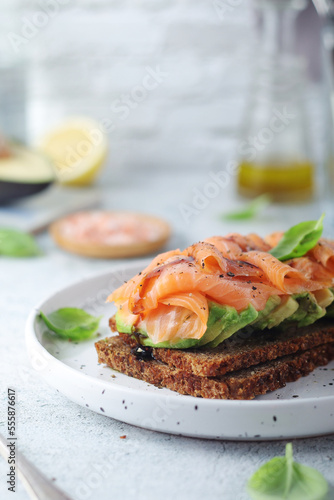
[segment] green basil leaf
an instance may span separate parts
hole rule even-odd
[[[328,484],[324,477],[315,469],[297,463],[293,461],[292,448],[292,443],[286,445],[286,457],[275,457],[257,470],[247,483],[247,489],[250,496],[253,500],[325,500],[328,492]]]
[[[233,211],[227,213],[222,215],[222,218],[226,220],[241,220],[250,219],[255,217],[261,212],[271,203],[272,199],[268,194],[263,194],[253,200],[241,210]]]
[[[0,255],[12,257],[28,257],[40,255],[41,253],[33,237],[27,233],[13,229],[7,228],[0,228]]]
[[[318,221],[309,221],[300,223],[292,227],[287,231],[285,232],[283,237],[277,245],[277,246],[270,250],[269,253],[281,261],[303,256],[316,245],[322,234],[323,230],[323,221],[325,214],[323,214]]]
[[[48,328],[64,339],[68,339],[78,341],[90,338],[97,330],[102,316],[98,317],[95,317],[89,314],[85,311],[79,308],[61,308],[47,315],[40,311],[40,316],[43,320]]]

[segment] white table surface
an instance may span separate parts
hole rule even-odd
[[[56,290],[74,281],[108,270],[123,262],[86,259],[71,255],[57,249],[46,234],[39,237],[39,242],[45,253],[41,257],[30,259],[0,258],[1,303],[0,364],[1,398],[0,431],[5,434],[7,386],[14,387],[17,393],[17,425],[18,447],[38,468],[76,500],[171,499],[203,499],[246,500],[245,483],[258,467],[273,456],[284,454],[285,442],[246,442],[212,441],[167,435],[134,427],[94,413],[73,403],[50,387],[33,372],[28,361],[24,341],[24,328],[26,317],[33,306]],[[183,247],[206,236],[234,231],[245,232],[252,230],[264,234],[268,231],[286,227],[315,213],[313,207],[269,208],[265,214],[250,224],[228,224],[219,220],[219,213],[238,203],[233,196],[233,182],[223,189],[186,223],[180,212],[180,203],[192,204],[196,189],[203,190],[211,180],[207,171],[192,176],[188,173],[167,175],[140,172],[120,181],[121,177],[105,183],[100,181],[103,195],[101,201],[104,207],[135,210],[162,215],[173,224],[174,234],[169,247]],[[293,444],[296,461],[318,468],[330,482],[334,499],[334,435],[323,437],[295,440]],[[15,494],[8,492],[5,478],[9,465],[0,459],[0,499],[24,500],[28,498],[20,483]]]

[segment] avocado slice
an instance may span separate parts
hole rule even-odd
[[[202,346],[211,342],[215,340],[222,332],[225,329],[230,325],[238,323],[239,316],[235,308],[230,306],[225,305],[221,305],[214,302],[210,302],[209,305],[209,316],[207,325],[207,329],[203,336],[199,341],[198,346]]]
[[[333,303],[334,299],[333,289],[328,288],[326,289],[318,290],[313,292],[314,295],[317,302],[319,306],[324,308],[326,309]]]
[[[118,332],[130,334],[134,333],[133,332],[133,326],[134,325],[125,323],[125,322],[122,317],[122,310],[118,310],[115,315],[116,327]]]
[[[255,329],[259,329],[262,330],[266,328],[268,324],[268,319],[275,308],[276,309],[281,303],[281,298],[278,296],[271,296],[268,300],[264,309],[263,310],[258,312],[258,316],[254,322],[253,321],[252,325]]]
[[[152,340],[147,337],[143,337],[140,342],[145,346],[161,348],[178,349],[187,349],[193,347],[197,347],[198,345],[199,340],[197,339],[175,339],[173,343],[169,341],[167,341],[161,342],[156,344],[152,342]]]
[[[259,324],[254,324],[253,326],[262,330],[266,328],[270,329],[276,327],[281,323],[287,318],[289,318],[292,314],[296,312],[299,306],[298,302],[294,298],[285,296],[281,300],[278,306],[275,307],[270,313],[270,314],[260,320]]]
[[[294,295],[294,297],[297,301],[299,305],[298,310],[288,318],[288,322],[297,322],[299,327],[311,325],[326,314],[326,310],[325,307],[321,307],[318,303],[314,294],[310,292],[308,292],[298,295]]]
[[[305,291],[305,293],[293,295],[293,299],[295,299],[298,303],[298,307],[297,309],[287,320],[291,322],[297,322],[298,324],[303,320],[304,320],[307,315],[308,309],[308,303],[310,299],[309,297],[309,293]]]
[[[328,306],[326,308],[326,317],[330,318],[334,318],[334,302],[333,302]],[[328,289],[333,295],[334,298],[334,288],[329,288],[331,289]]]
[[[213,340],[205,345],[208,347],[213,348],[217,346],[225,340],[241,329],[253,322],[257,318],[258,314],[255,308],[251,304],[249,306],[238,314],[235,309],[236,315],[230,317],[228,322],[222,324],[222,329],[220,334]]]

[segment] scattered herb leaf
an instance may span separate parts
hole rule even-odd
[[[264,194],[259,196],[253,200],[247,205],[243,209],[235,211],[228,212],[221,217],[226,220],[241,220],[250,219],[255,217],[261,212],[271,203],[272,199],[268,194]]]
[[[269,253],[281,261],[303,256],[316,245],[322,234],[323,230],[323,221],[325,214],[322,214],[318,221],[308,221],[297,224],[284,233],[284,235],[277,245],[277,246],[270,250]]]
[[[69,339],[74,341],[78,341],[90,338],[97,330],[102,316],[98,317],[95,317],[89,314],[85,311],[79,308],[61,308],[47,315],[40,311],[40,316],[46,324],[48,328],[64,339]]]
[[[286,446],[286,453],[285,457],[275,457],[257,470],[248,482],[247,489],[250,496],[253,500],[326,500],[328,491],[328,484],[324,477],[315,469],[300,464],[293,461],[292,444],[288,443]]]
[[[12,257],[28,257],[40,255],[41,253],[33,237],[27,233],[18,230],[7,228],[0,228],[0,255]]]

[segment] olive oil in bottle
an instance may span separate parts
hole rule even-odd
[[[255,197],[267,192],[276,201],[303,201],[311,198],[314,191],[314,166],[311,161],[297,162],[292,161],[283,165],[272,163],[268,163],[261,165],[254,163],[244,161],[240,163],[238,174],[238,190],[241,195],[248,197]]]

